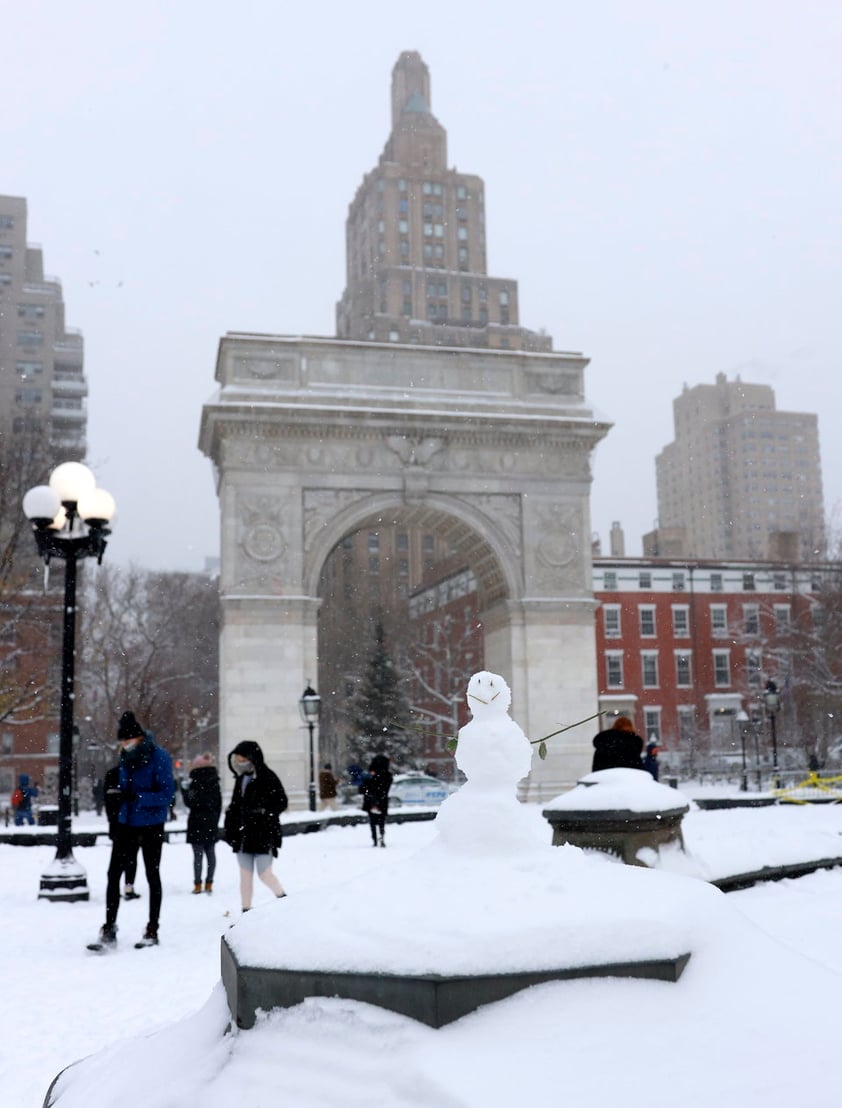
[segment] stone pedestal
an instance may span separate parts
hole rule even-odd
[[[615,854],[627,865],[646,866],[639,853],[646,848],[656,851],[667,845],[676,845],[683,850],[684,844],[681,829],[681,822],[687,806],[669,810],[643,813],[626,810],[566,811],[547,809],[542,813],[551,825],[553,834],[552,841],[554,846],[571,845],[586,849],[596,849]]]

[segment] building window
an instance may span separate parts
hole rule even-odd
[[[504,289],[499,291],[499,304],[502,306],[508,306],[509,302],[509,294],[507,290]]]
[[[675,658],[675,667],[676,685],[679,687],[688,687],[692,686],[691,656],[689,652],[682,652],[676,651],[674,656]]]
[[[434,546],[435,542],[434,535],[430,534],[424,534],[422,540],[422,550],[424,554],[430,554],[434,553]]]
[[[16,362],[16,370],[17,374],[21,379],[26,380],[30,379],[34,376],[42,374],[43,369],[43,363],[39,361],[25,361],[21,360]]]
[[[408,185],[406,179],[398,179],[398,187],[400,192],[406,192]]]
[[[375,575],[379,574],[379,555],[370,555],[368,562],[370,575]]]
[[[757,636],[759,633],[759,606],[756,604],[747,604],[743,606],[743,630],[745,635]]]
[[[660,745],[661,739],[661,708],[644,708],[644,728],[647,741],[654,741]]]
[[[652,586],[652,576],[650,571],[640,571],[638,575],[638,584],[640,589],[650,590]]]
[[[714,685],[719,688],[730,686],[731,682],[730,665],[730,650],[713,650]]]
[[[615,591],[617,588],[617,575],[615,571],[606,571],[604,573],[603,584],[605,590]]]
[[[673,605],[672,608],[673,633],[674,637],[689,637],[689,607],[685,605]]]
[[[789,631],[791,623],[791,610],[789,605],[774,605],[775,626],[776,634],[780,635],[784,635]]]
[[[45,314],[45,309],[43,305],[37,304],[18,304],[17,314],[19,318],[38,319],[43,318]]]
[[[746,652],[746,677],[749,688],[756,689],[760,689],[762,678],[762,659],[760,650],[750,650]]]
[[[687,746],[692,743],[695,733],[695,709],[691,706],[682,705],[678,707],[678,715],[679,737],[681,744]]]
[[[409,244],[407,240],[400,240],[399,247],[399,252],[401,257],[408,257],[409,253]]]
[[[712,637],[728,637],[727,605],[710,605],[710,615],[711,633]]]
[[[676,571],[672,573],[672,588],[676,591],[683,591],[685,588],[685,573],[682,571]]]
[[[467,188],[463,185],[459,185],[461,186],[457,186],[456,193],[458,199],[467,199]]]
[[[457,239],[461,241],[467,241],[468,237],[468,228],[461,226],[457,228]]]
[[[10,260],[13,256],[13,250],[11,246],[5,245],[0,245],[0,260]]]
[[[658,687],[659,683],[658,676],[658,654],[654,651],[641,651],[642,684],[644,688],[653,688]]]
[[[743,573],[743,591],[755,591],[756,587],[754,572]]]
[[[463,304],[472,304],[472,288],[470,284],[463,284],[461,290],[461,295]]]
[[[606,605],[603,609],[604,633],[606,638],[619,638],[621,635],[621,609],[619,605]]]
[[[639,619],[640,635],[643,637],[654,637],[656,634],[656,616],[654,606],[642,605],[638,608],[639,614]]]
[[[13,229],[14,225],[14,217],[7,215],[0,215],[0,229],[4,230]]]
[[[623,667],[623,653],[611,651],[605,653],[606,671],[606,688],[620,688],[624,686]]]
[[[18,389],[15,394],[15,404],[22,406],[34,406],[40,404],[43,398],[42,390],[34,389]]]
[[[42,332],[24,331],[17,332],[17,344],[21,346],[34,346],[43,344],[44,336]]]
[[[399,551],[408,551],[408,534],[405,532],[398,532],[396,538],[396,549]]]
[[[777,591],[785,591],[787,586],[786,578],[786,574],[782,572],[775,572],[773,575],[773,588]]]
[[[723,592],[723,577],[721,573],[711,573],[710,578],[710,590],[713,592]]]
[[[404,219],[399,219],[398,224],[398,229],[400,234],[408,234],[408,221]]]
[[[398,206],[399,214],[408,214],[408,199],[401,197],[399,200]]]

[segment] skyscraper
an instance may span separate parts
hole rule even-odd
[[[391,94],[392,130],[376,167],[365,176],[351,204],[346,225],[347,286],[337,307],[337,337],[351,339],[431,345],[539,351],[552,350],[552,338],[519,326],[517,281],[486,275],[484,187],[481,178],[447,168],[447,133],[430,110],[430,72],[417,52],[403,52],[393,68]]]
[[[24,198],[0,196],[0,433],[14,435],[43,432],[58,461],[83,459],[86,449],[86,407],[87,385],[83,370],[83,341],[80,333],[66,328],[61,285],[57,279],[44,276],[41,247],[27,244],[27,210]]]
[[[824,552],[824,523],[817,415],[776,411],[774,391],[770,386],[730,381],[720,372],[714,384],[687,388],[673,401],[675,438],[656,458],[659,531],[644,538],[644,552],[703,558],[770,558],[814,560]]]

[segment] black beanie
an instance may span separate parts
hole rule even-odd
[[[146,735],[131,711],[125,711],[119,720],[117,736],[118,740],[125,740],[135,738],[142,738]]]

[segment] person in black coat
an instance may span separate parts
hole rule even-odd
[[[122,802],[119,786],[119,763],[106,771],[103,780],[103,793],[104,805],[109,828],[109,837],[112,841],[112,854],[124,877],[124,899],[129,900],[138,899],[140,895],[134,889],[137,870],[138,843],[125,835],[125,825],[120,824],[119,815]],[[127,841],[117,842],[121,836]]]
[[[654,740],[648,743],[646,747],[646,752],[643,761],[644,769],[648,771],[656,782],[659,780],[659,762],[658,760],[659,748],[657,744]]]
[[[389,799],[389,793],[393,778],[389,768],[389,758],[383,754],[377,754],[371,761],[368,775],[360,786],[360,790],[363,794],[363,808],[368,814],[373,846],[378,846],[378,830],[379,832],[379,845],[385,848],[385,828]]]
[[[224,827],[226,840],[237,855],[240,871],[240,887],[243,912],[250,910],[253,896],[253,875],[256,868],[260,880],[279,898],[286,895],[278,879],[272,871],[272,863],[282,840],[280,815],[288,806],[287,796],[279,777],[266,765],[260,745],[252,741],[245,741],[238,744],[228,756],[228,764],[236,778],[233,795],[225,816]]]
[[[593,740],[595,751],[592,763],[592,772],[612,768],[623,768],[644,769],[641,757],[643,749],[643,739],[635,733],[631,720],[622,715],[617,717],[611,728],[600,732]]]
[[[193,848],[194,866],[194,894],[212,893],[216,862],[215,849],[222,806],[222,800],[219,776],[212,754],[206,751],[192,760],[188,786],[181,789],[184,802],[189,811],[186,840]],[[207,861],[205,883],[202,887],[202,870],[205,857]]]

